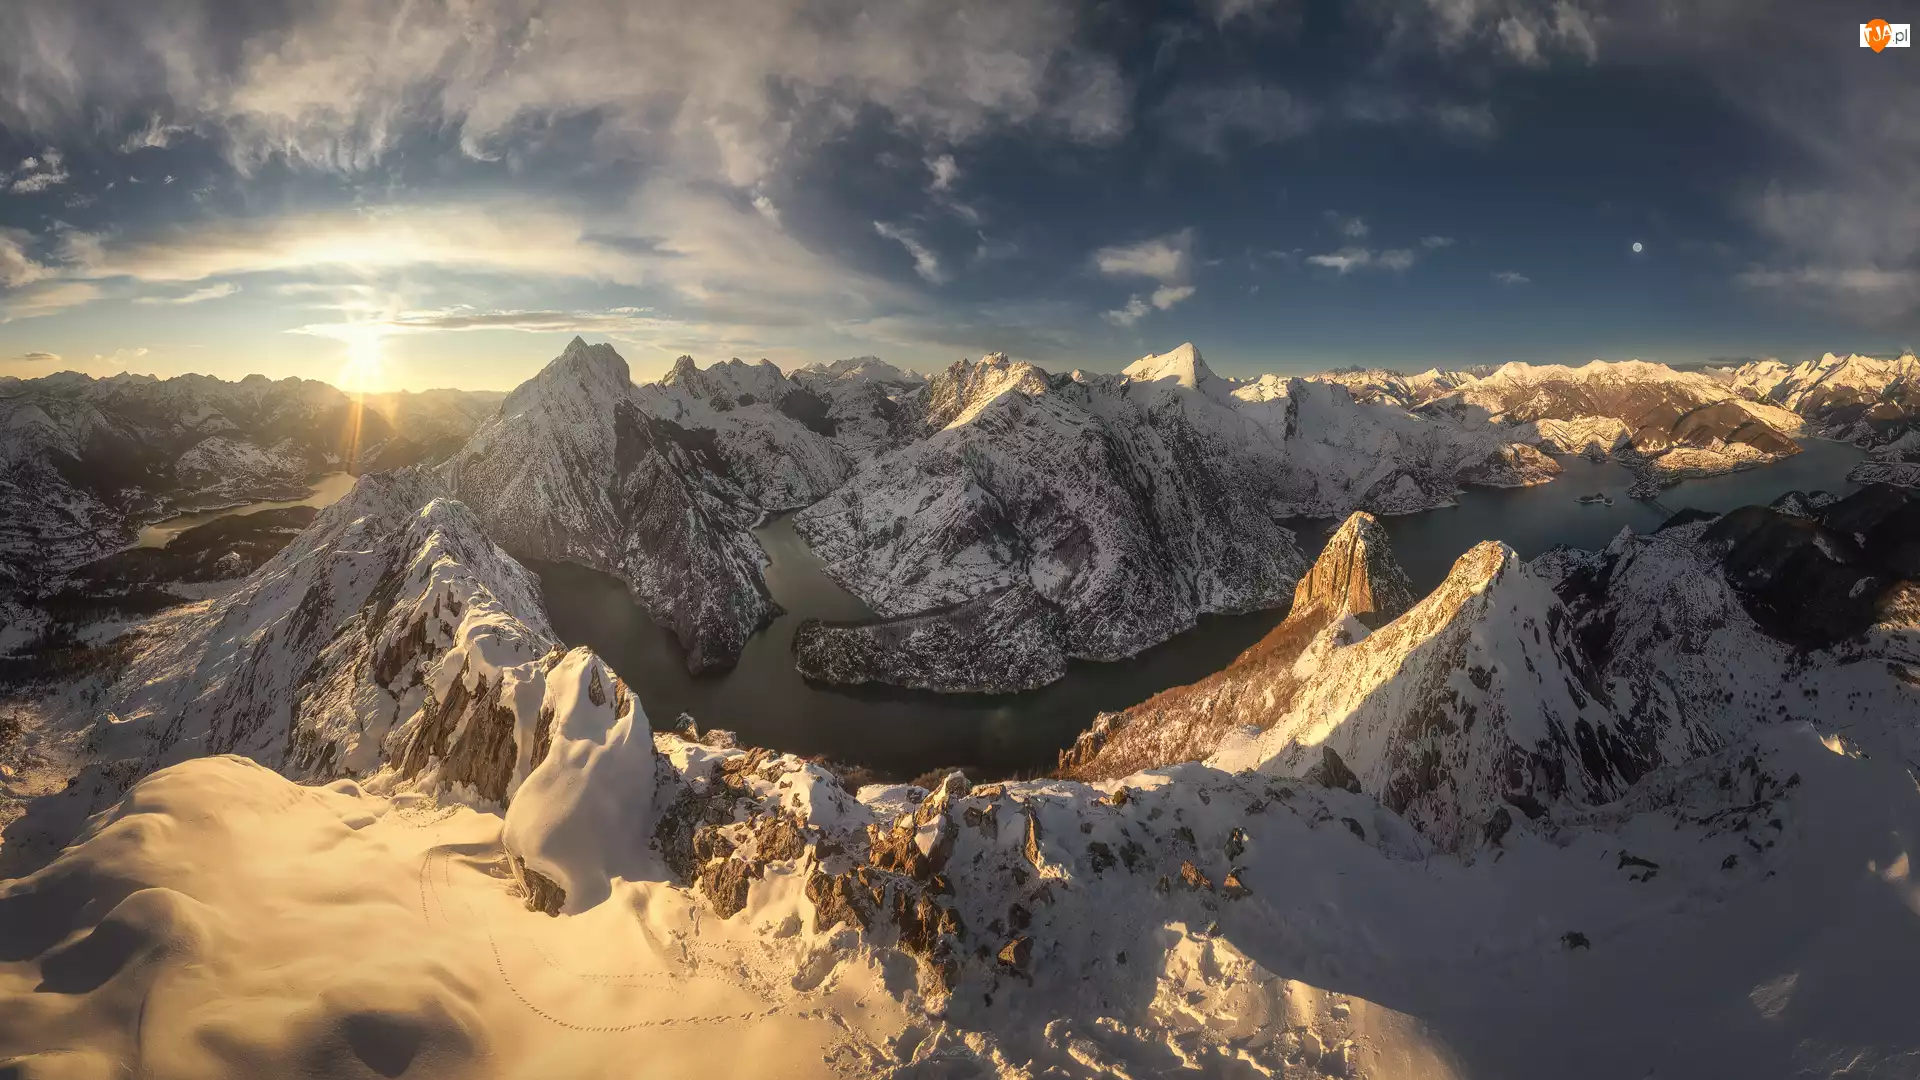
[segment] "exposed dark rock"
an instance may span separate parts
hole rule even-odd
[[[510,863],[514,876],[524,894],[526,909],[556,916],[560,913],[566,902],[566,892],[555,882],[529,867],[518,856],[513,856]]]
[[[832,624],[809,619],[798,627],[793,644],[797,668],[809,679],[841,684],[880,683],[947,693],[1010,693],[1037,688],[1058,679],[1065,672],[1064,628],[1059,611],[1025,583],[942,610],[897,619],[857,624]]]

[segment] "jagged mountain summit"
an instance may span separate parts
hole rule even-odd
[[[1645,496],[1687,477],[1712,475],[1774,461],[1799,451],[1793,436],[1802,426],[1798,417],[1785,409],[1750,400],[1711,376],[1638,361],[1612,363],[1596,361],[1580,367],[1512,363],[1419,407],[1422,413],[1448,416],[1462,423],[1513,426],[1529,433],[1524,439],[1566,453],[1615,454],[1641,477],[1636,492]]]
[[[1727,374],[1733,389],[1745,396],[1786,408],[1805,418],[1822,436],[1871,447],[1870,460],[1856,467],[1848,478],[1857,484],[1892,484],[1920,490],[1920,373],[1920,362],[1910,353],[1892,359],[1828,353],[1818,359],[1790,367],[1776,360],[1752,361]]]
[[[1366,404],[1382,404],[1413,408],[1475,381],[1480,376],[1464,371],[1443,370],[1435,367],[1411,375],[1380,368],[1358,368],[1333,370],[1308,376],[1311,380],[1336,384],[1346,387],[1356,400]]]
[[[836,439],[844,425],[860,448],[875,416],[857,416],[860,403],[892,405],[892,398],[862,395],[866,383],[848,381],[842,398],[808,389],[768,363],[726,362],[701,370],[683,356],[661,382],[636,387],[625,361],[610,345],[589,345],[577,337],[558,358],[507,397],[497,414],[439,469],[449,491],[472,506],[500,544],[519,557],[577,563],[618,576],[653,617],[676,631],[692,671],[729,668],[750,634],[776,614],[761,574],[764,556],[750,530],[766,514],[808,505],[842,482],[853,467],[854,454]]]

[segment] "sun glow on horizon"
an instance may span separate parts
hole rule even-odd
[[[383,326],[373,323],[354,323],[329,326],[323,335],[341,341],[345,346],[345,359],[333,383],[340,389],[354,396],[386,389],[384,379],[383,342],[387,332]]]

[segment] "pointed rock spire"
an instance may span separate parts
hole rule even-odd
[[[1333,617],[1352,613],[1375,627],[1391,620],[1412,606],[1414,599],[1408,577],[1395,559],[1385,529],[1374,516],[1363,511],[1352,514],[1333,535],[1307,575],[1297,585],[1293,600],[1293,613],[1303,613],[1320,608]]]

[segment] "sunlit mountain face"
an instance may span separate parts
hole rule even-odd
[[[993,349],[1062,369],[1116,370],[1126,358],[1194,339],[1229,377],[1324,368],[1641,358],[1679,363],[1845,349],[1895,354],[1916,336],[1920,87],[1906,50],[1860,48],[1855,17],[1796,3],[1690,5],[1451,0],[1407,4],[1221,0],[1182,4],[734,1],[703,4],[441,0],[387,6],[339,0],[267,5],[230,0],[15,0],[0,17],[0,377],[56,371],[308,375],[361,389],[512,388],[577,332],[602,335],[630,355],[637,378],[658,377],[676,355],[767,357],[784,367],[863,354],[929,370]]]

